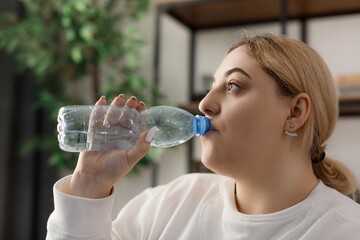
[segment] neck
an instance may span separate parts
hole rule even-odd
[[[311,161],[303,161],[296,161],[288,162],[280,168],[274,166],[270,169],[266,168],[262,171],[258,169],[249,176],[236,179],[236,194],[235,199],[238,210],[245,214],[266,214],[276,212],[290,207],[302,201],[308,196],[318,183],[318,180],[312,170]],[[305,164],[307,162],[310,164]]]

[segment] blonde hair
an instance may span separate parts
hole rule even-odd
[[[331,74],[326,64],[318,53],[313,49],[304,43],[300,41],[270,34],[254,35],[250,35],[245,32],[241,36],[240,41],[230,48],[229,52],[242,45],[246,45],[248,49],[248,53],[263,69],[266,72],[273,77],[279,87],[280,93],[286,96],[293,97],[300,93],[308,93],[312,103],[309,117],[303,127],[303,142],[311,155],[311,159],[319,159],[325,150],[325,141],[329,138],[333,131],[338,117],[338,99],[336,95],[336,88]],[[338,161],[326,157],[323,161],[312,164],[315,175],[327,185],[352,198],[355,200],[359,191],[359,186],[357,180],[350,170]]]

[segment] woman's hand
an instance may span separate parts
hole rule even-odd
[[[91,198],[102,198],[108,196],[110,193],[112,188],[118,180],[124,176],[135,166],[138,161],[146,155],[149,149],[151,140],[155,133],[156,129],[151,129],[150,131],[142,133],[134,146],[127,150],[118,150],[81,152],[79,156],[77,165],[66,189],[64,189],[65,193],[82,197]],[[125,96],[121,94],[114,99],[111,105],[121,107],[125,106],[141,111],[145,110],[145,103],[137,101],[136,97],[132,97],[126,101]],[[108,124],[114,117],[113,113],[109,110],[104,117],[104,124]],[[101,97],[97,102],[96,105],[106,105],[106,101],[105,97]],[[91,128],[91,119],[89,125]]]

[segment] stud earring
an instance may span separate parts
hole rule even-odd
[[[284,133],[288,136],[292,137],[296,137],[297,135],[297,133],[296,132],[292,132],[285,130]],[[290,122],[289,127],[290,129],[294,129],[295,128],[295,124],[291,123]]]

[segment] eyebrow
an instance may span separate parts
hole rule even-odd
[[[244,70],[238,67],[234,68],[233,68],[229,70],[225,73],[225,77],[227,77],[233,73],[235,72],[239,72],[251,79],[251,76]]]

